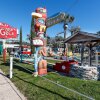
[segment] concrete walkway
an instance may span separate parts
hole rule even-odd
[[[0,100],[27,100],[24,96],[24,95],[19,92],[19,91],[9,79],[5,76],[1,70],[0,71]]]

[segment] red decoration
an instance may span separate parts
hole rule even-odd
[[[22,54],[31,54],[31,52],[29,51],[22,51]]]
[[[47,17],[46,11],[47,12],[46,8],[37,8],[36,11],[36,13],[39,13],[43,16],[41,17],[46,19]]]
[[[38,71],[38,75],[43,75],[47,74],[47,68],[39,68]]]
[[[65,61],[60,63],[56,63],[56,65],[54,65],[54,70],[65,73],[68,75],[69,75],[70,70],[70,66],[73,64],[77,64],[79,63],[73,60],[69,60],[71,61]]]
[[[5,64],[6,61],[6,49],[7,48],[3,49],[3,60]]]

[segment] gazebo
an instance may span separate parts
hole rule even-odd
[[[99,45],[100,41],[100,36],[96,34],[85,32],[80,31],[67,38],[64,42],[70,44],[75,44],[80,43],[81,45],[81,65],[83,65],[83,61],[84,51],[84,47],[88,47],[89,49],[89,66],[93,65],[90,63],[92,62],[91,59],[91,52],[93,47]]]

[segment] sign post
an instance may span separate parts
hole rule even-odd
[[[13,74],[13,51],[10,56],[10,78],[12,78]]]

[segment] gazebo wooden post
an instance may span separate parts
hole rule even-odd
[[[89,47],[89,66],[93,65],[92,64],[91,53],[92,48],[92,44],[90,44]]]
[[[84,52],[84,44],[82,42],[81,49],[81,66],[83,66],[83,62]]]
[[[98,54],[97,49],[95,54],[96,62],[96,66],[98,66],[99,65],[98,60]]]

